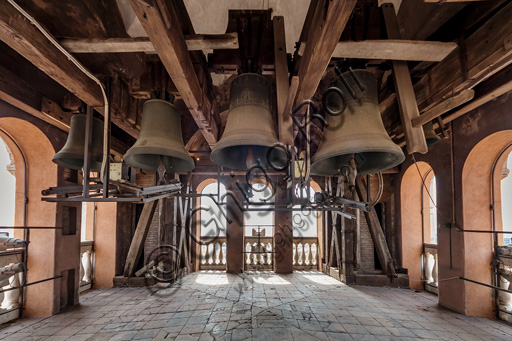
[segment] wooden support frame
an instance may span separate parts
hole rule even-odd
[[[13,7],[9,4],[5,4],[0,7],[0,39],[50,77],[88,105],[92,107],[100,113],[104,114],[104,102],[102,93],[99,85],[89,77],[72,62],[56,47],[33,25],[27,20]],[[114,116],[111,121],[134,137],[138,137],[138,130],[131,124]],[[32,110],[26,108],[32,115],[39,116]]]
[[[291,110],[285,112],[289,91],[288,65],[286,53],[286,45],[284,21],[284,17],[280,16],[275,16],[273,20],[274,46],[275,66],[275,73],[276,83],[278,118],[279,138],[280,142],[289,145],[293,145],[293,125],[291,115]]]
[[[414,90],[410,76],[410,72],[406,61],[392,61],[393,76],[397,93],[400,115],[403,129],[405,136],[407,150],[409,154],[417,152],[424,154],[428,152],[425,136],[422,127],[414,127],[411,121],[419,116],[419,111]],[[388,38],[393,39],[400,39],[400,33],[393,4],[389,3],[382,4],[382,9],[385,21]]]
[[[124,277],[131,277],[135,272],[138,260],[142,252],[144,243],[148,233],[158,202],[158,200],[153,200],[145,203],[140,217],[138,222],[134,236],[131,243],[125,264],[124,273]]]
[[[413,40],[396,40],[391,39],[387,40],[348,41],[338,42],[331,58],[349,58],[372,59],[396,60],[409,61],[419,61],[440,62],[447,56],[457,47],[457,43],[451,42],[417,41]]]
[[[209,145],[213,147],[217,141],[218,133],[218,127],[214,117],[214,100],[207,88],[211,88],[211,84],[206,80],[210,79],[204,75],[197,75],[193,64],[174,8],[169,3],[162,0],[130,0],[131,5],[155,48],[161,60],[190,112]]]
[[[378,256],[380,262],[386,274],[391,278],[396,277],[393,260],[387,244],[386,240],[376,213],[374,209],[368,212],[364,212],[365,217],[367,221],[369,228]],[[367,192],[365,182],[359,175],[356,179],[356,189],[359,199],[362,200],[367,197]]]
[[[343,31],[357,2],[356,0],[341,0],[337,1],[317,0],[316,7],[310,8],[314,13],[311,23],[304,52],[299,61],[298,69],[299,85],[295,105],[305,100],[312,98],[328,65]]]
[[[149,38],[145,37],[137,37],[135,38],[108,38],[104,39],[98,38],[69,38],[60,40],[60,44],[69,52],[74,53],[126,53],[135,52],[156,53],[156,50]],[[197,34],[184,36],[187,48],[190,51],[224,49],[239,49],[238,35],[235,31],[234,33],[218,34]]]

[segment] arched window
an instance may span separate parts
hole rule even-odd
[[[258,229],[261,231],[263,236],[272,236],[274,232],[274,212],[270,210],[274,207],[274,198],[272,189],[264,182],[256,182],[251,185],[252,198],[251,196],[248,207],[250,210],[244,212],[244,230],[245,236],[253,236],[253,228],[257,233]]]
[[[501,174],[501,192],[502,220],[503,230],[508,231],[512,230],[512,210],[508,209],[512,207],[512,176],[510,176],[510,170],[508,167],[510,157],[510,153],[506,159],[503,166]],[[503,245],[508,245],[512,244],[512,234],[503,234],[501,241]]]
[[[2,189],[0,192],[0,226],[14,226],[15,212],[15,174],[16,170],[13,155],[3,140],[0,143],[0,188]],[[12,229],[1,230],[8,233],[10,237],[13,237],[14,230]]]
[[[317,237],[318,233],[318,211],[312,209],[304,206],[301,210],[301,205],[294,206],[293,219],[293,237]],[[310,201],[313,202],[314,198],[315,191],[310,185],[309,189],[309,193]],[[307,197],[306,189],[303,187],[301,195],[303,198]]]
[[[215,201],[222,201],[226,193],[225,186],[215,181],[207,185],[202,189],[201,194],[208,195],[212,195],[213,199],[205,196],[201,196],[200,203],[200,213],[201,237],[226,237],[226,212],[224,207],[217,205]]]
[[[437,193],[436,179],[432,170],[429,170],[425,176],[424,175],[425,186],[422,186],[423,196],[423,223],[424,243],[437,244],[437,207],[436,209]]]

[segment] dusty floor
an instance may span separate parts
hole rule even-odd
[[[408,340],[425,339],[448,340],[512,340],[512,326],[497,321],[463,316],[438,307],[436,296],[425,292],[416,293],[410,290],[353,286],[347,286],[319,272],[296,272],[292,275],[278,275],[271,273],[250,273],[238,276],[217,272],[199,272],[187,276],[179,286],[157,291],[146,289],[118,288],[90,291],[81,296],[81,305],[53,317],[36,319],[23,319],[0,330],[0,340],[128,340],[132,339],[221,340],[371,340]]]

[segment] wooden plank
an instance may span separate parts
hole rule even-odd
[[[145,240],[149,231],[150,226],[155,212],[158,201],[154,200],[149,202],[145,203],[138,222],[134,236],[132,240],[125,264],[124,273],[124,277],[131,277],[134,273],[140,256],[142,252]]]
[[[211,90],[211,84],[205,82],[201,83],[199,79],[208,80],[204,75],[197,75],[187,48],[183,34],[180,27],[178,18],[172,6],[167,6],[164,1],[158,0],[130,0],[131,5],[154,46],[161,60],[197,124],[209,145],[214,146],[217,141],[218,128],[213,115],[214,101]]]
[[[423,153],[427,153],[428,149],[422,127],[412,127],[412,120],[419,116],[419,112],[407,62],[403,61],[392,61],[393,76],[398,99],[400,115],[403,129],[405,134],[407,149],[409,155],[416,152]],[[385,21],[388,38],[393,39],[400,39],[400,33],[393,4],[387,3],[382,5],[382,9]]]
[[[339,42],[334,51],[332,57],[337,58],[381,59],[392,60],[415,61],[421,61],[440,62],[456,48],[458,44],[451,42],[416,41],[410,40],[391,40],[344,41]]]
[[[474,95],[474,91],[470,89],[464,90],[452,97],[448,98],[419,116],[412,120],[413,127],[417,127],[422,126],[426,123],[429,122],[447,112],[473,99]]]
[[[297,96],[295,103],[300,103],[304,100],[312,98],[321,80],[343,31],[357,2],[356,0],[342,0],[336,1],[318,0],[315,10],[303,55],[300,59],[300,63],[298,67],[299,85]]]
[[[60,40],[60,44],[69,52],[74,53],[127,53],[134,52],[157,53],[155,48],[148,37],[137,37],[135,38],[90,38],[86,39],[80,38],[71,38]],[[186,45],[189,51],[204,50],[227,49],[238,49],[238,34],[235,32],[224,34],[198,34],[185,36]]]
[[[283,16],[277,16],[273,18],[274,45],[275,67],[276,89],[277,99],[279,138],[280,142],[289,145],[293,145],[293,127],[292,120],[289,110],[287,113],[285,109],[289,91],[288,62],[287,63],[286,42],[284,20]]]
[[[386,274],[390,277],[396,277],[393,260],[387,244],[386,240],[376,213],[374,209],[369,212],[364,212],[365,217],[376,249],[379,260]],[[367,199],[367,192],[364,180],[359,175],[356,179],[356,191],[360,201]]]

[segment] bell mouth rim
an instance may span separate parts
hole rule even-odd
[[[52,162],[61,167],[76,170],[82,170],[83,168],[83,164],[79,167],[69,167],[69,164],[65,163],[62,158],[54,158],[56,157],[52,158]],[[90,171],[93,172],[99,172],[101,169],[102,160],[91,160]],[[82,161],[83,163],[83,159],[79,158],[71,157],[67,157],[68,160],[77,160],[78,162]]]
[[[363,169],[357,169],[357,174],[360,175],[372,174],[377,172],[386,170],[397,166],[401,164],[405,161],[405,156],[399,148],[401,154],[392,151],[386,150],[376,150],[374,149],[372,150],[356,152],[352,154],[363,154],[368,153],[377,154],[375,153],[393,155],[393,162],[388,162],[384,168],[380,170],[373,170],[377,167],[367,167],[367,170]],[[349,154],[334,154],[336,155],[326,156],[321,158],[317,160],[312,160],[311,167],[311,173],[315,175],[324,176],[332,176],[337,174],[337,172],[332,173],[328,172],[321,172],[314,169],[322,162],[332,158],[344,156],[348,158]],[[340,165],[341,168],[347,165]]]
[[[122,160],[127,164],[133,167],[142,169],[150,171],[156,171],[157,167],[155,168],[147,168],[139,167],[140,163],[136,162],[137,163],[130,162],[130,157],[134,157],[137,155],[141,154],[145,151],[152,152],[145,154],[150,155],[167,157],[171,157],[181,159],[190,169],[175,171],[178,173],[183,172],[187,172],[195,168],[195,164],[192,157],[183,149],[183,153],[179,152],[168,152],[170,150],[159,147],[154,147],[140,146],[136,148],[137,154],[129,153],[131,149],[127,151]]]
[[[250,168],[246,166],[242,167],[234,167],[226,165],[222,165],[219,161],[220,161],[217,157],[221,158],[222,149],[214,150],[210,153],[210,158],[215,164],[226,168],[240,170],[246,170]],[[258,147],[265,148],[268,150],[264,153],[267,154],[269,149],[275,145],[258,145],[252,144],[250,145],[242,145],[245,147]],[[287,153],[281,148],[277,147],[276,150],[285,161],[287,158]],[[272,165],[271,165],[266,158],[262,166],[266,169],[273,169]],[[226,146],[221,149],[241,147],[240,145],[234,145],[230,146]]]

